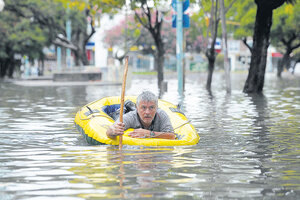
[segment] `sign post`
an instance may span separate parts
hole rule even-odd
[[[176,28],[176,62],[178,81],[178,91],[179,95],[183,94],[184,87],[184,83],[183,62],[184,57],[183,46],[183,28],[188,28],[189,26],[189,16],[183,13],[186,11],[189,6],[189,0],[173,0],[172,2],[172,6],[175,11],[176,11],[176,15],[174,16],[173,17],[172,27]]]
[[[182,0],[176,0],[176,9],[177,13],[176,20],[176,43],[176,56],[177,60],[176,67],[177,65],[178,84],[178,91],[181,96],[183,93],[183,23],[182,19],[183,17]]]

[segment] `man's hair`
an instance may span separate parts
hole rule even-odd
[[[149,91],[145,91],[141,93],[137,98],[136,104],[137,106],[139,105],[141,101],[150,102],[155,102],[155,105],[158,106],[158,99],[156,95]]]

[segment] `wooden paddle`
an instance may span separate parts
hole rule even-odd
[[[119,121],[122,122],[123,122],[123,117],[124,103],[125,89],[127,76],[128,68],[128,56],[126,56],[125,59],[125,64],[123,76],[122,89],[121,95],[120,112]],[[122,143],[123,137],[121,134],[119,137],[119,149],[122,149]]]

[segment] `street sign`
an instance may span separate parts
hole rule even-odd
[[[190,26],[190,20],[189,15],[185,14],[183,14],[183,28],[189,28]],[[176,28],[176,15],[172,15],[172,28]]]
[[[188,0],[184,0],[183,3],[183,12],[185,12],[189,6],[190,5],[190,1]]]
[[[176,10],[176,0],[172,0],[172,3],[171,4],[174,10]]]
[[[188,8],[190,4],[190,1],[188,0],[182,0],[182,11],[183,15],[182,17],[183,23],[182,21],[183,27],[184,28],[189,28],[190,26],[190,19],[188,14],[184,14],[184,13]],[[175,14],[173,15],[172,16],[172,28],[176,28],[176,14]],[[179,0],[172,0],[172,5],[173,9],[177,12],[177,1]]]
[[[190,1],[188,0],[183,0],[183,12],[186,11],[190,4]],[[177,0],[172,0],[172,3],[171,4],[174,10],[176,10]]]

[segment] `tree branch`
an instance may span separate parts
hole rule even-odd
[[[149,25],[149,30],[152,29],[153,29],[153,27],[151,21],[151,13],[150,9],[146,3],[147,7],[147,13],[145,12],[146,15],[148,19]]]
[[[247,38],[245,37],[243,38],[242,39],[242,40],[246,47],[248,47],[248,48],[250,51],[252,55],[253,48],[247,43]]]
[[[135,10],[134,13],[135,11],[135,16],[142,25],[143,26],[147,29],[149,29],[148,25],[147,27],[147,24],[144,23],[137,12]]]
[[[68,48],[75,51],[78,50],[78,47],[77,47],[71,43],[64,42],[63,40],[60,40],[60,38],[56,38],[52,43],[56,45],[61,46],[67,48]]]
[[[236,1],[237,0],[233,0],[230,4],[225,10],[225,15],[228,11],[233,5]]]
[[[92,31],[91,29],[91,33],[87,36],[89,37],[85,37],[87,38],[84,40],[86,44],[87,42],[88,44],[88,42],[92,36],[93,36],[96,31],[94,26],[93,25],[94,21],[93,16],[92,18],[89,14],[88,16],[90,16],[92,20],[90,21],[89,26],[90,24]]]
[[[299,48],[300,46],[300,41],[299,43],[291,47],[292,51],[295,49]]]

